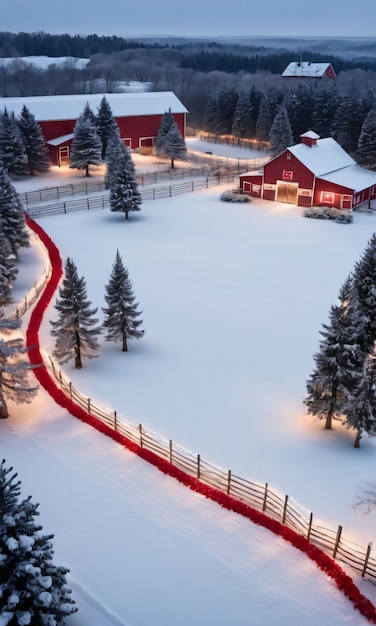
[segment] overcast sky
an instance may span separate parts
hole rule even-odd
[[[0,31],[31,32],[41,31],[52,33],[120,35],[124,37],[146,35],[173,35],[218,37],[239,35],[318,36],[373,36],[376,16],[376,0],[358,0],[354,3],[341,0],[318,0],[310,4],[301,0],[290,0],[286,3],[279,0],[262,0],[256,3],[249,0],[233,0],[229,2],[221,2],[217,0],[191,0],[187,3],[174,0],[142,0],[101,0],[65,0],[56,2],[49,0],[11,0],[2,6]]]

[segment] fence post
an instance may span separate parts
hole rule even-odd
[[[172,440],[169,440],[169,461],[171,465],[172,463],[172,456],[173,448],[173,444]]]
[[[72,384],[73,383],[69,382],[69,390],[70,398],[72,401]]]
[[[200,454],[198,454],[197,457],[197,478],[200,479]]]
[[[117,430],[117,413],[115,409],[114,414],[114,429],[116,433]]]
[[[169,189],[169,196],[172,197],[172,187],[170,184]]]
[[[90,207],[89,198],[87,196],[87,208],[89,211]]]
[[[363,567],[361,576],[364,578],[365,577],[368,563],[372,546],[372,542],[370,542],[367,547],[367,550],[364,565]]]
[[[143,446],[142,433],[142,424],[139,424],[140,441],[140,445],[142,449]]]
[[[264,495],[263,502],[262,511],[265,511],[266,509],[267,501],[268,483],[265,483]]]
[[[287,495],[286,494],[285,499],[283,512],[282,519],[282,524],[285,524],[286,516],[287,509],[289,496]]]
[[[91,402],[90,398],[88,398],[87,403],[87,412],[90,413],[91,406]]]
[[[155,200],[155,187],[153,187],[153,200]]]
[[[307,536],[307,540],[310,541],[310,537],[311,533],[313,518],[313,514],[311,511],[310,516],[308,529]]]
[[[231,483],[231,470],[228,470],[227,488],[227,495],[230,495]]]
[[[342,527],[340,524],[338,527],[337,534],[335,542],[335,544],[333,552],[333,558],[335,559],[340,541],[341,536],[342,532]]]

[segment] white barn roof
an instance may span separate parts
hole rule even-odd
[[[320,178],[327,181],[350,189],[355,192],[359,192],[372,186],[376,185],[376,172],[368,170],[357,165],[353,165],[322,176]]]
[[[331,65],[329,62],[325,63],[320,63],[306,62],[300,61],[302,62],[291,62],[287,67],[282,74],[282,77],[303,77],[322,78],[327,70]]]
[[[288,148],[287,149],[317,177],[321,177],[335,171],[355,164],[355,162],[339,144],[332,138],[317,139],[317,144],[311,147],[303,143],[297,144]]]
[[[9,112],[13,111],[17,117],[20,113],[24,104],[34,116],[38,122],[60,120],[77,119],[84,109],[87,102],[95,114],[104,95],[111,108],[114,117],[142,116],[163,114],[170,109],[172,113],[188,113],[187,109],[173,92],[140,92],[136,93],[108,93],[41,96],[6,98],[0,98],[0,110],[2,111],[6,108]]]

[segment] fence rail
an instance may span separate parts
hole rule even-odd
[[[199,178],[179,183],[168,185],[163,185],[152,187],[143,187],[140,192],[143,201],[160,199],[161,198],[170,197],[223,184],[234,182],[238,177],[234,174],[226,174],[222,175],[220,174],[204,178]],[[82,210],[103,209],[109,208],[110,204],[108,191],[99,196],[92,196],[82,197],[57,203],[34,205],[29,206],[27,209],[28,214],[32,219]]]

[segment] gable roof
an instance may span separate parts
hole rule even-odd
[[[38,122],[48,121],[77,119],[84,109],[85,105],[88,104],[95,114],[104,95],[111,108],[114,117],[123,117],[153,115],[162,115],[171,108],[171,113],[188,113],[187,109],[173,92],[136,92],[134,93],[107,93],[41,96],[0,98],[0,110],[13,111],[17,117],[20,113],[24,104],[34,116]]]
[[[339,144],[332,138],[325,138],[323,139],[318,139],[315,146],[310,147],[302,143],[297,144],[286,149],[290,152],[317,177],[321,177],[337,170],[356,164],[355,162]]]
[[[301,77],[322,78],[327,70],[331,67],[331,63],[328,62],[324,63],[315,63],[307,61],[299,61],[295,62],[291,62],[287,67],[282,74],[282,77]],[[333,72],[334,75],[334,69]]]
[[[359,192],[372,186],[376,185],[376,172],[364,168],[358,165],[352,165],[320,177],[322,179],[349,189],[355,192]]]

